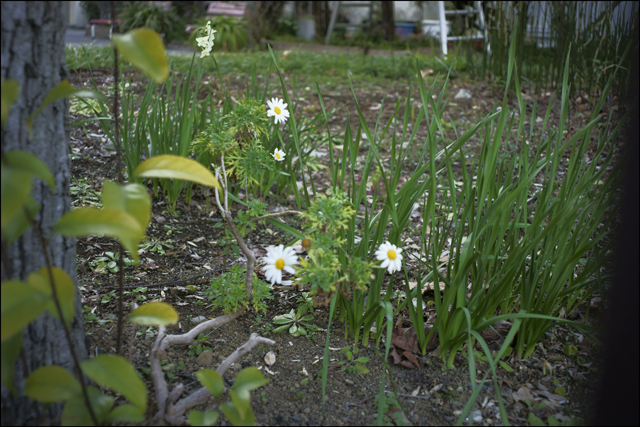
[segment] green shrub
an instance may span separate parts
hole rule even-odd
[[[182,19],[178,17],[177,11],[173,7],[169,9],[165,10],[159,5],[149,5],[145,2],[138,2],[132,1],[124,4],[119,17],[121,19],[120,30],[123,33],[136,28],[146,27],[164,35],[164,42],[168,43],[173,40],[180,40],[186,38],[185,25]]]

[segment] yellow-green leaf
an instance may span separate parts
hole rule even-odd
[[[196,410],[191,410],[188,415],[189,423],[192,426],[211,426],[215,425],[218,419],[220,414],[215,411],[210,411],[204,412]]]
[[[133,177],[168,178],[179,179],[194,182],[206,186],[220,188],[219,182],[210,171],[198,162],[184,157],[172,155],[160,155],[149,158],[138,166],[134,172]]]
[[[84,396],[80,393],[75,395],[66,402],[63,409],[60,422],[62,426],[93,426],[93,421],[85,403]],[[87,389],[90,403],[98,422],[102,425],[107,417],[113,405],[115,397],[103,394],[100,390],[95,387],[88,387]]]
[[[41,367],[32,372],[27,379],[24,391],[27,396],[37,401],[49,403],[57,402],[69,399],[75,395],[81,393],[81,388],[80,384],[71,373],[59,366],[55,365]]]
[[[43,161],[33,154],[29,152],[21,150],[13,150],[5,153],[5,159],[9,165],[19,170],[22,170],[29,173],[33,176],[39,178],[49,185],[52,190],[55,190],[55,181],[48,167]]]
[[[113,34],[112,39],[116,46],[119,53],[132,63],[132,64],[150,75],[152,79],[159,83],[165,81],[169,72],[169,66],[164,46],[160,37],[155,31],[145,28],[140,28],[129,31],[125,35]]]
[[[29,137],[33,139],[33,120],[40,112],[50,104],[58,100],[74,96],[85,98],[96,98],[101,100],[104,102],[108,102],[109,100],[106,96],[96,91],[82,88],[78,89],[74,88],[69,82],[68,80],[63,80],[51,89],[38,107],[26,120],[27,129],[29,133]]]
[[[141,423],[145,418],[144,413],[140,409],[135,406],[128,404],[116,406],[109,414],[106,420],[106,424],[112,424],[116,422]]]
[[[21,330],[2,342],[1,349],[1,381],[4,386],[11,391],[14,396],[17,396],[13,380],[13,375],[16,359],[19,354],[22,343],[22,338],[23,332]]]
[[[7,222],[2,229],[2,237],[7,242],[7,246],[9,246],[23,234],[31,225],[29,217],[35,218],[41,206],[33,198],[28,197],[23,206],[28,210],[29,216],[26,215],[24,211],[17,211]]]
[[[78,237],[99,234],[105,234],[119,239],[126,250],[128,250],[136,263],[138,262],[137,246],[140,240],[144,235],[144,231],[135,218],[126,212],[114,209],[98,209],[90,207],[85,207],[68,212],[62,216],[52,231],[71,237]]]
[[[52,273],[55,285],[57,295],[63,314],[65,324],[69,327],[75,313],[75,307],[74,303],[75,295],[75,286],[73,281],[65,271],[57,267],[52,267]],[[48,270],[45,266],[39,270],[29,274],[27,281],[32,287],[49,296],[52,296],[52,287],[50,281]],[[51,313],[55,317],[59,319],[57,308],[53,299],[49,299],[45,309]]]
[[[268,383],[269,379],[265,379],[261,371],[254,367],[249,367],[242,370],[238,375],[235,380],[233,385],[233,389],[237,390],[241,389],[245,389],[249,391],[256,389]]]
[[[106,208],[123,210],[128,213],[136,219],[143,230],[145,231],[150,219],[151,207],[151,199],[144,186],[137,184],[120,185],[110,181],[105,181],[103,185],[102,199],[103,205]]]
[[[4,161],[1,167],[1,181],[0,185],[1,191],[0,195],[1,199],[1,226],[3,231],[6,224],[13,220],[14,216],[20,213],[24,215],[23,210],[23,206],[29,198],[32,187],[32,182],[31,175],[28,173],[9,166],[4,166]]]
[[[19,281],[7,281],[2,283],[1,290],[1,340],[4,341],[21,330],[44,311],[47,304],[50,299],[46,294],[34,288],[27,283]]]
[[[82,371],[92,380],[101,385],[109,388],[116,392],[120,393],[144,413],[147,407],[147,389],[131,364],[120,356],[103,354],[84,361],[80,363]]]
[[[248,412],[251,408],[250,401],[250,395],[249,391],[242,389],[238,390],[230,389],[229,394],[232,399],[233,404],[238,413],[242,419],[247,418]]]
[[[1,82],[1,124],[3,128],[8,117],[11,106],[14,104],[18,97],[19,91],[20,89],[18,81],[13,79],[6,80],[2,79]]]
[[[232,402],[227,401],[220,405],[220,408],[224,415],[230,420],[232,424],[237,426],[242,425],[246,425],[251,426],[255,424],[255,415],[250,405],[243,418],[236,407]]]
[[[222,376],[216,371],[209,369],[200,369],[195,375],[199,382],[210,391],[217,397],[220,397],[224,392],[224,386]]]
[[[132,322],[143,325],[160,326],[160,325],[177,324],[179,316],[176,310],[169,304],[162,302],[152,302],[140,306],[132,313],[129,319]]]

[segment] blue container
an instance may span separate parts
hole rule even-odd
[[[412,23],[396,23],[395,26],[395,34],[400,38],[405,38],[414,33],[415,31],[416,25]]]

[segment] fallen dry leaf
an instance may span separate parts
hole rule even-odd
[[[520,387],[517,392],[513,393],[512,397],[516,402],[520,401],[525,402],[528,398],[530,405],[535,405],[536,401],[533,395],[529,389],[525,387]]]
[[[394,329],[392,333],[392,343],[397,347],[408,351],[412,353],[419,353],[420,351],[418,343],[418,339],[414,328],[406,328]]]
[[[419,364],[414,354],[408,351],[404,351],[403,354],[404,357],[408,359],[415,367],[419,367]]]

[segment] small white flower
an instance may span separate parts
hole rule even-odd
[[[282,269],[294,275],[295,271],[291,266],[292,265],[297,264],[297,257],[295,251],[289,247],[285,248],[282,244],[278,246],[270,249],[267,254],[263,259],[266,265],[264,269],[266,280],[273,284],[276,283],[281,284],[282,280]]]
[[[399,271],[402,267],[402,262],[403,256],[401,255],[402,249],[386,241],[385,243],[381,244],[379,249],[376,252],[376,258],[383,261],[381,265],[382,268],[388,268],[388,272],[391,274],[396,271]]]
[[[277,161],[283,161],[285,156],[285,152],[277,148],[274,151],[273,155],[272,153],[273,158]]]
[[[277,124],[278,122],[283,123],[286,121],[289,116],[289,113],[287,109],[288,104],[284,104],[282,100],[278,98],[274,98],[267,102],[269,109],[267,113],[267,117],[275,117],[274,123]]]
[[[203,48],[201,54],[201,58],[209,55],[213,47],[214,43],[215,36],[214,35],[217,31],[211,29],[211,23],[209,20],[204,31],[206,34],[205,36],[196,38],[197,46]]]

